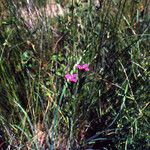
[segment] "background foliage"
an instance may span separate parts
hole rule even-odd
[[[41,4],[40,1],[26,1],[19,2],[11,0],[1,1],[0,10],[1,14],[0,27],[0,126],[1,132],[0,146],[5,149],[9,146],[18,149],[55,149],[86,149],[90,148],[97,149],[106,149],[110,150],[119,149],[127,149],[148,150],[150,146],[149,125],[150,110],[149,95],[150,63],[149,51],[150,45],[150,23],[149,12],[150,8],[148,0],[102,0],[96,5],[91,1],[86,2],[76,1],[58,1],[65,7],[61,9],[67,13],[63,15],[52,17],[47,16],[45,11],[42,9],[45,4]],[[19,12],[20,8],[27,8],[33,12],[39,12],[32,18],[27,17],[33,23],[28,26],[27,21]],[[70,73],[78,73],[78,81],[75,85],[70,83],[65,80],[64,75]],[[74,65],[88,63],[90,68],[88,72],[79,72]]]

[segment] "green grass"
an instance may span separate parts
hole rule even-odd
[[[64,15],[53,18],[46,17],[45,11],[41,16],[36,16],[38,20],[32,28],[27,28],[26,23],[17,13],[18,8],[21,3],[13,3],[13,1],[4,1],[4,6],[3,10],[7,15],[0,20],[0,130],[4,132],[0,134],[4,142],[2,146],[6,146],[11,145],[12,148],[21,149],[25,148],[30,149],[47,149],[70,149],[72,150],[94,148],[92,149],[123,150],[133,149],[140,150],[148,150],[150,146],[150,124],[149,120],[150,116],[150,98],[149,93],[150,71],[150,58],[149,54],[150,42],[150,22],[148,14],[149,4],[144,0],[139,1],[123,0],[105,0],[97,10],[89,0],[88,4],[70,2],[66,4],[70,11]],[[66,73],[78,73],[78,82],[73,84],[66,81],[64,77]],[[77,64],[83,64],[85,63],[89,64],[90,71],[82,73],[76,67]],[[41,146],[39,142],[39,137],[45,140]],[[32,5],[39,5],[38,8],[41,7],[38,0]],[[140,9],[142,5],[144,9]],[[25,0],[24,4],[28,3]]]

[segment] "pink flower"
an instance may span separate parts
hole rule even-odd
[[[70,75],[72,74],[67,74],[66,73],[65,78],[69,80],[68,81],[75,83],[77,82],[77,78],[76,80],[77,77],[77,74],[74,74]]]
[[[88,64],[84,64],[82,65],[78,64],[77,67],[79,70],[84,71],[89,71],[89,65]]]

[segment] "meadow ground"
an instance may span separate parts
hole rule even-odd
[[[25,150],[84,150],[88,149],[107,150],[148,150],[150,147],[150,76],[150,6],[149,0],[104,0],[94,1],[90,0],[84,1],[77,0],[53,1],[53,5],[49,5],[48,1],[32,0],[25,0],[21,1],[11,0],[1,0],[0,5],[0,106],[0,150],[10,149]]]

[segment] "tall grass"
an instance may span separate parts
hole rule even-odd
[[[3,1],[2,11],[4,15],[0,21],[0,106],[0,130],[4,133],[0,133],[0,146],[4,149],[43,149],[57,149],[61,150],[70,149],[100,149],[114,150],[129,149],[148,150],[150,146],[149,129],[149,88],[150,72],[149,68],[150,64],[149,51],[150,43],[149,5],[148,1],[144,0],[139,1],[123,0],[104,0],[99,1],[99,5],[94,6],[94,1],[90,0],[87,2],[75,1],[75,0],[63,2],[65,14],[52,17],[47,15],[43,8],[47,4],[40,1],[26,1],[19,2],[11,0],[7,1]],[[78,73],[78,82],[73,84],[67,81],[64,77],[68,73]],[[90,71],[84,72],[77,69],[76,64],[89,64]],[[24,8],[31,11],[25,19],[19,12]],[[28,26],[28,20],[32,22],[32,26]],[[35,14],[34,18],[30,18],[34,11]]]

